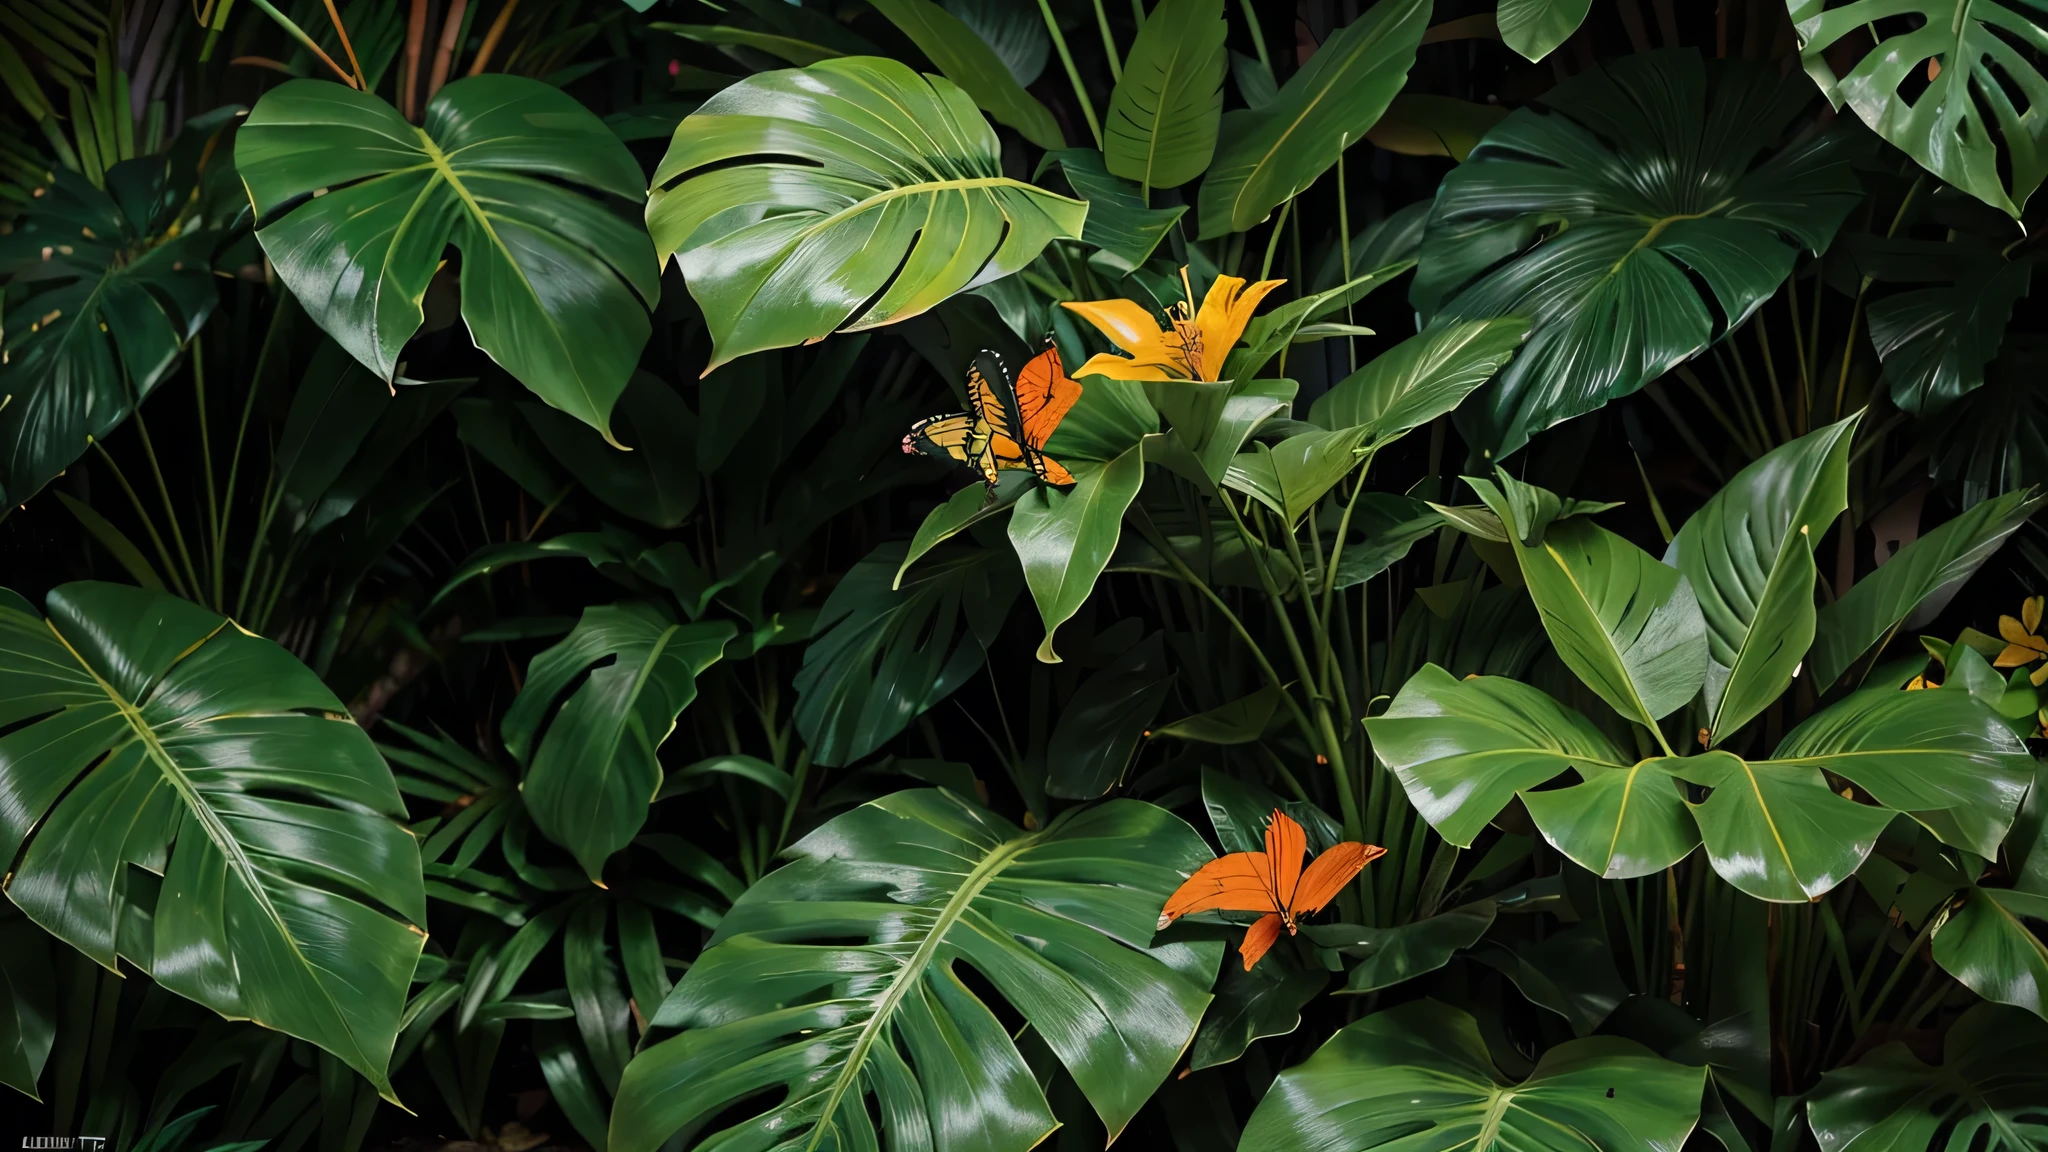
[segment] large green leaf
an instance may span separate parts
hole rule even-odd
[[[714,337],[714,354],[705,371],[750,352],[811,342],[838,330],[865,330],[914,317],[960,292],[1021,270],[1055,238],[1080,238],[1088,206],[1003,175],[999,140],[967,94],[948,79],[923,77],[898,62],[878,57],[847,57],[801,69],[760,73],[720,91],[680,124],[654,176],[646,217],[661,259],[674,255]]]
[[[1165,898],[1211,855],[1193,829],[1162,809],[1127,799],[1072,811],[1038,832],[1025,832],[945,791],[897,792],[835,819],[791,848],[792,862],[758,882],[741,898],[651,1022],[653,1028],[685,1031],[644,1048],[626,1070],[611,1121],[611,1152],[650,1152],[680,1130],[685,1146],[823,1146],[945,1152],[1026,1152],[1058,1124],[1002,1020],[955,968],[967,965],[1046,1041],[1114,1138],[1163,1081],[1195,1033],[1221,953],[1221,943],[1148,945]]]
[[[1347,924],[1311,926],[1304,930],[1319,945],[1359,959],[1351,969],[1344,991],[1355,995],[1378,991],[1445,967],[1456,954],[1474,945],[1494,922],[1498,907],[1493,900],[1480,900],[1408,923],[1379,929]]]
[[[867,756],[952,692],[984,665],[986,652],[1018,591],[1016,570],[1001,550],[941,546],[897,582],[906,545],[885,543],[851,569],[832,592],[821,611],[794,685],[798,696],[794,719],[816,762],[838,767]]]
[[[0,909],[0,1082],[34,1099],[40,1099],[37,1084],[53,1048],[58,1026],[58,996],[49,935],[17,909]]]
[[[1050,111],[1018,83],[998,53],[958,16],[930,0],[874,0],[874,7],[899,28],[947,78],[955,83],[982,109],[999,121],[1017,129],[1025,138],[1043,149],[1058,150],[1067,146],[1058,124]]]
[[[404,809],[389,769],[334,695],[288,652],[209,611],[160,592],[100,583],[75,583],[50,593],[47,620],[13,592],[0,594],[0,777],[10,801],[0,816],[0,849],[13,863],[4,890],[35,922],[111,970],[123,958],[166,988],[230,1018],[249,1019],[327,1049],[391,1098],[386,1069],[424,936],[425,909],[419,848],[402,823]]]
[[[1981,1003],[1963,1015],[1943,1037],[1944,1063],[1930,1068],[1901,1040],[1885,1044],[1853,1065],[1828,1072],[1807,1097],[1807,1119],[1823,1152],[1936,1152],[1968,1148],[1976,1152],[2040,1152],[2048,1147],[2048,1114],[2041,1106],[2048,1097],[2048,1023],[2016,1009]]]
[[[1150,209],[1140,188],[1109,173],[1102,153],[1086,148],[1073,148],[1046,155],[1044,164],[1057,162],[1075,192],[1089,203],[1088,217],[1082,233],[1083,242],[1098,249],[1089,259],[1124,274],[1143,266],[1187,209],[1186,204]]]
[[[1703,684],[1708,664],[1708,644],[1701,610],[1685,576],[1583,516],[1576,516],[1551,523],[1533,547],[1513,532],[1510,540],[1543,624],[1561,659],[1585,684],[1624,717],[1654,728],[1657,721],[1688,702]],[[1468,479],[1489,507],[1506,522],[1514,522],[1511,505],[1519,491],[1534,489],[1502,473],[1498,489],[1489,481]]]
[[[1889,636],[1902,621],[1911,624],[1923,602],[1944,603],[2042,503],[2043,498],[2029,490],[2009,493],[1978,504],[1898,550],[1889,561],[1819,613],[1812,653],[1812,674],[1817,685],[1829,686],[1860,657]]]
[[[663,776],[656,752],[696,693],[695,677],[718,660],[737,628],[727,621],[679,624],[665,607],[631,601],[587,608],[571,634],[533,659],[522,687],[502,725],[506,749],[528,766],[521,792],[538,829],[568,849],[592,880],[600,880],[605,861],[638,835]]]
[[[1311,185],[1375,124],[1404,83],[1431,12],[1428,0],[1379,0],[1360,17],[1328,39],[1281,88],[1273,100],[1257,108],[1236,110],[1223,117],[1221,145],[1199,193],[1200,238],[1211,239],[1253,228],[1282,203]]]
[[[126,419],[134,403],[148,396],[177,363],[185,341],[204,323],[218,300],[209,265],[217,232],[201,227],[167,235],[151,228],[168,223],[156,211],[156,195],[166,193],[164,157],[148,157],[118,163],[107,175],[110,188],[148,194],[117,198],[62,169],[0,241],[0,273],[10,285],[4,359],[0,359],[0,507],[21,504]]]
[[[1141,194],[1186,183],[1206,171],[1215,150],[1222,108],[1227,29],[1221,0],[1162,0],[1145,18],[1128,55],[1110,101],[1102,146],[1108,172],[1140,184]]]
[[[1806,71],[1837,108],[1847,104],[1864,123],[1941,179],[2016,218],[2048,172],[2048,123],[2041,114],[2048,105],[2048,81],[2037,62],[2048,49],[2048,32],[2041,27],[2044,10],[2037,0],[1868,0],[1830,8],[1825,0],[1788,0]],[[1872,42],[1879,29],[1888,34]]]
[[[476,345],[546,402],[609,435],[609,418],[651,331],[646,310],[659,299],[659,265],[642,228],[571,185],[631,201],[642,196],[641,171],[628,150],[595,115],[554,86],[522,77],[490,73],[451,82],[428,104],[423,127],[416,127],[376,96],[322,80],[291,80],[265,93],[236,137],[236,162],[259,218],[269,222],[256,235],[284,284],[329,335],[387,382],[395,377],[402,349],[422,324],[424,295],[451,243],[461,252],[461,312]]]
[[[1929,948],[1935,961],[1960,982],[1987,1000],[2023,1008],[2038,1017],[2048,1018],[2048,946],[2025,921],[2029,919],[2048,925],[2048,897],[2006,889],[1980,888],[1972,885],[1962,903],[1936,930]]]
[[[1255,443],[1251,452],[1241,453],[1231,460],[1223,478],[1224,486],[1251,496],[1282,516],[1290,527],[1299,524],[1325,495],[1361,464],[1366,428],[1352,427],[1331,432],[1315,427],[1288,437],[1277,444]]]
[[[1697,756],[1665,761],[1668,771],[1710,791],[1703,803],[1691,805],[1709,860],[1721,878],[1759,900],[1804,904],[1825,894],[1857,871],[1894,815],[1885,809],[1858,804],[1833,792],[1819,769],[1808,765],[1743,760],[1718,748]]]
[[[1501,40],[1529,61],[1541,61],[1570,37],[1584,21],[1591,6],[1591,0],[1499,0],[1497,21]]]
[[[1809,718],[1785,736],[1773,753],[1772,764],[1818,767],[1855,784],[1858,790],[1885,807],[1913,814],[1945,841],[1988,858],[1995,858],[2033,779],[2033,758],[1994,710],[1965,691],[1901,691],[1878,686],[1852,694]]]
[[[1028,491],[1017,503],[1008,527],[1009,537],[1046,630],[1036,656],[1046,663],[1060,662],[1053,646],[1058,627],[1077,613],[1116,550],[1123,518],[1143,483],[1143,448],[1133,445],[1107,463],[1080,462],[1070,466],[1078,482],[1068,491],[1045,486]]]
[[[1428,999],[1374,1014],[1344,1027],[1306,1062],[1281,1074],[1259,1103],[1244,1131],[1239,1152],[1365,1152],[1374,1148],[1412,1152],[1677,1152],[1697,1122],[1706,1072],[1664,1059],[1636,1042],[1609,1036],[1574,1040],[1547,1051],[1527,1078],[1517,1084],[1497,1071],[1475,1019],[1459,1010]]]
[[[1526,808],[1547,840],[1585,869],[1610,880],[1652,875],[1680,861],[1700,843],[1701,834],[1686,809],[1684,796],[1670,774],[1674,759],[1658,757],[1620,768],[1575,764],[1583,782],[1572,787],[1521,794]]]
[[[1515,316],[1436,326],[1410,337],[1335,384],[1312,404],[1308,420],[1329,430],[1364,425],[1375,444],[1390,441],[1452,409],[1495,374],[1516,353],[1529,325]]]
[[[991,47],[1019,85],[1028,87],[1039,79],[1050,56],[1051,41],[1040,13],[1033,7],[997,0],[944,0],[944,7]]]
[[[1592,723],[1534,687],[1504,677],[1482,676],[1461,680],[1435,664],[1427,664],[1410,677],[1383,714],[1364,720],[1376,756],[1399,779],[1416,810],[1450,843],[1468,849],[1481,831],[1517,795],[1574,768],[1626,769],[1628,761]]]
[[[1812,100],[1810,88],[1772,68],[1732,60],[1709,65],[1688,49],[1632,55],[1582,73],[1543,96],[1544,111],[1523,108],[1505,119],[1439,187],[1411,296],[1429,323],[1522,314],[1533,322],[1527,345],[1489,386],[1460,410],[1467,441],[1500,459],[1538,431],[1638,390],[1745,319],[1779,287],[1799,250],[1820,251],[1862,192],[1848,162],[1857,147],[1849,136],[1825,132],[1778,152],[1768,152]]]
[[[1987,366],[1999,352],[2014,305],[2029,293],[2032,261],[2007,261],[1999,245],[1983,245],[1991,250],[1965,266],[1968,273],[1949,284],[1894,293],[1868,304],[1871,344],[1880,357],[1892,400],[1903,412],[1929,416],[1985,384]],[[1961,244],[1978,238],[1961,237]]]
[[[1819,538],[1847,506],[1848,457],[1858,416],[1852,416],[1772,450],[1743,469],[1686,522],[1668,548],[1664,561],[1686,574],[1706,620],[1710,662],[1704,689],[1710,745],[1720,743],[1775,700],[1790,684],[1813,638],[1816,618],[1814,548]]]

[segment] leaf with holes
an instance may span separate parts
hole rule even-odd
[[[5,892],[32,920],[111,970],[123,958],[168,989],[232,1019],[246,1019],[319,1045],[393,1098],[385,1073],[424,936],[425,902],[418,845],[402,823],[404,808],[389,768],[330,691],[288,652],[213,613],[161,592],[90,582],[64,585],[49,594],[47,619],[12,592],[0,592],[0,783],[11,801],[0,815],[0,849],[14,864]]]
[[[449,244],[461,251],[461,313],[477,346],[548,403],[609,434],[610,414],[651,331],[647,311],[658,299],[660,268],[644,230],[603,203],[602,194],[636,202],[643,193],[639,165],[603,122],[559,89],[529,78],[492,74],[451,82],[429,104],[420,128],[375,96],[321,80],[289,80],[260,99],[236,138],[236,162],[262,226],[256,235],[284,284],[329,335],[387,382],[395,377],[402,349],[423,323],[422,300]]]
[[[707,372],[745,353],[815,341],[838,330],[862,330],[910,319],[958,293],[1023,269],[1055,238],[1080,238],[1088,206],[1003,175],[999,139],[968,95],[950,80],[925,77],[886,57],[847,57],[800,69],[760,73],[720,91],[680,124],[655,174],[646,214],[661,259],[674,255],[715,339]]]
[[[642,1047],[621,1081],[609,1136],[612,1152],[650,1152],[679,1131],[690,1149],[763,1141],[784,1145],[1027,1152],[1059,1124],[1031,1070],[979,988],[992,989],[1047,1042],[1113,1139],[1165,1079],[1196,1031],[1221,954],[1220,942],[1151,945],[1159,908],[1181,880],[1212,857],[1195,830],[1165,810],[1127,799],[1071,810],[1044,829],[1028,833],[946,791],[919,790],[893,793],[833,820],[792,847],[790,862],[749,888],[650,1022],[651,1030],[682,1032]]]
[[[1806,85],[1771,68],[1735,61],[1706,62],[1690,50],[1665,50],[1626,57],[1583,73],[1509,116],[1442,182],[1431,214],[1412,300],[1430,324],[1519,314],[1532,322],[1525,348],[1458,414],[1469,443],[1503,457],[1540,430],[1629,394],[1698,353],[1767,300],[1787,275],[1799,250],[1821,251],[1862,193],[1849,162],[1860,145],[1843,133],[1824,133],[1778,148],[1812,98]]]
[[[2048,1146],[2048,1023],[2021,1010],[1980,1003],[1949,1028],[1943,1039],[1943,1062],[1937,1066],[1925,1065],[1903,1041],[1888,1042],[1852,1065],[1827,1072],[1807,1097],[1807,1118],[1822,1152],[1856,1152],[1879,1149],[1913,1152],[1968,1148],[1982,1152],[2040,1152]]]
[[[2048,81],[2039,68],[2040,53],[2048,53],[2048,32],[2040,24],[2044,10],[2037,0],[1869,0],[1830,8],[1826,0],[1790,0],[1788,7],[1807,73],[1838,109],[1846,103],[1864,123],[1938,177],[2016,218],[2048,171]],[[1891,33],[1872,43],[1873,29]]]

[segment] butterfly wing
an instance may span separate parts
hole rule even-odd
[[[981,463],[987,483],[992,487],[996,484],[996,470],[1034,467],[1030,454],[1016,436],[1017,421],[1005,387],[1002,362],[992,353],[984,351],[969,368],[968,386],[969,398],[975,414],[986,427],[988,440],[985,458]]]
[[[1059,462],[1035,450],[1031,455],[1031,462],[1039,478],[1048,484],[1060,486],[1069,486],[1076,483],[1076,478]]]
[[[1297,916],[1321,910],[1368,864],[1386,853],[1383,847],[1355,842],[1344,842],[1335,845],[1314,859],[1302,874],[1289,908],[1289,912]]]
[[[1065,373],[1056,347],[1048,346],[1045,350],[1028,362],[1019,373],[1013,389],[1021,441],[1033,448],[1042,450],[1056,428],[1081,395],[1082,386]]]
[[[1284,911],[1291,907],[1302,872],[1302,859],[1307,850],[1306,835],[1301,826],[1283,811],[1274,809],[1265,832],[1266,855],[1271,878],[1270,883],[1277,910]]]
[[[1249,926],[1239,947],[1245,971],[1249,972],[1279,938],[1283,928],[1282,917],[1276,913],[1269,913]]]
[[[1189,877],[1166,901],[1158,925],[1163,928],[1178,916],[1210,910],[1276,912],[1280,909],[1269,886],[1270,870],[1264,852],[1239,852],[1225,855],[1204,865]]]
[[[909,454],[922,454],[972,465],[969,447],[973,437],[974,415],[967,413],[930,416],[915,423],[903,439],[903,450]]]

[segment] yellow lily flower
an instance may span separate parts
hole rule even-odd
[[[1240,276],[1218,276],[1197,309],[1185,267],[1181,270],[1186,299],[1170,307],[1163,327],[1155,315],[1129,299],[1066,303],[1062,305],[1084,317],[1130,357],[1099,353],[1080,367],[1073,376],[1101,375],[1129,381],[1218,381],[1228,353],[1239,341],[1258,303],[1285,280],[1264,280],[1248,286]]]
[[[1995,667],[2006,668],[2023,666],[2048,656],[2048,641],[2039,634],[2043,615],[2044,596],[2034,596],[2024,601],[2020,620],[2010,616],[2000,616],[1999,632],[2006,645],[1993,662]]]

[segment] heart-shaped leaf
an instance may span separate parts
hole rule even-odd
[[[1081,237],[1088,206],[1003,175],[999,139],[966,93],[948,79],[923,77],[895,60],[847,56],[801,69],[760,73],[720,91],[680,124],[654,176],[646,217],[662,261],[673,253],[715,339],[707,372],[745,353],[815,341],[837,330],[860,331],[912,318],[958,293],[1021,270],[1054,239]]]
[[[432,99],[418,128],[376,96],[325,81],[289,80],[261,98],[236,137],[236,162],[259,218],[268,222],[256,234],[279,277],[322,329],[387,382],[395,377],[401,351],[423,322],[422,300],[449,244],[461,251],[461,311],[475,344],[543,400],[604,432],[651,330],[646,310],[659,299],[659,268],[643,228],[579,188],[632,201],[643,195],[639,165],[604,123],[559,88],[525,77],[487,73],[450,83]]]

